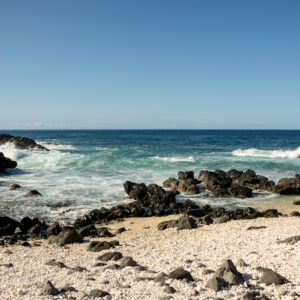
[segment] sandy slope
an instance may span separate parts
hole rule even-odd
[[[86,252],[87,243],[69,245],[65,247],[59,247],[42,242],[40,246],[27,247],[15,246],[0,248],[0,264],[12,263],[13,267],[0,266],[0,299],[53,299],[53,297],[40,296],[39,284],[49,280],[59,289],[67,283],[75,287],[78,291],[54,297],[58,299],[89,299],[83,296],[93,289],[101,289],[109,292],[113,299],[157,299],[167,295],[160,284],[152,281],[136,281],[136,277],[156,277],[155,272],[169,272],[176,268],[181,266],[190,272],[197,282],[191,283],[170,280],[166,281],[178,291],[171,296],[175,299],[213,299],[217,297],[228,299],[237,299],[246,292],[247,288],[240,286],[216,293],[205,288],[206,281],[212,276],[202,274],[203,268],[199,267],[200,263],[205,264],[208,269],[216,270],[225,258],[231,258],[235,263],[238,259],[242,259],[250,266],[237,268],[247,277],[252,278],[249,282],[259,285],[258,280],[262,274],[255,269],[260,266],[273,269],[290,280],[291,284],[278,287],[273,286],[265,287],[263,293],[270,296],[274,299],[296,299],[295,293],[300,294],[300,242],[293,245],[276,243],[278,240],[300,234],[300,217],[286,217],[274,219],[265,219],[234,221],[223,224],[217,224],[191,230],[182,230],[170,229],[163,231],[157,231],[156,225],[163,220],[177,218],[175,215],[164,218],[152,218],[130,219],[123,222],[109,226],[113,232],[118,228],[123,226],[128,230],[114,237],[122,244],[114,250],[119,251],[124,255],[132,256],[140,265],[148,267],[148,271],[142,271],[129,267],[119,270],[104,270],[104,267],[93,267],[100,253]],[[55,259],[63,262],[69,267],[84,266],[88,271],[79,272],[67,269],[44,265],[49,259]],[[250,226],[268,226],[264,229],[254,230],[246,230]],[[7,253],[8,248],[13,254]]]

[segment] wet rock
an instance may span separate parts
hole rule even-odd
[[[228,192],[231,196],[241,198],[251,198],[252,196],[252,189],[251,189],[247,187],[242,186],[235,184],[233,185],[232,185],[228,188]]]
[[[219,277],[212,277],[211,279],[207,281],[206,286],[206,287],[215,291],[219,291],[223,288],[227,287],[228,284],[227,284],[225,280]]]
[[[190,185],[186,190],[187,193],[195,194],[199,194],[200,192],[196,184],[192,184],[194,185]]]
[[[77,243],[78,243],[82,242],[82,238],[75,229],[67,228],[63,228],[61,232],[57,235],[51,235],[48,239],[49,243],[56,243],[57,245],[62,246],[66,244]]]
[[[45,147],[43,146],[38,144],[32,139],[25,137],[14,136],[7,134],[0,134],[0,145],[8,143],[13,143],[17,149],[27,150],[31,150],[50,151]]]
[[[102,298],[106,296],[109,296],[110,294],[108,292],[96,289],[95,289],[91,291],[90,290],[89,297],[100,298]]]
[[[293,194],[295,195],[300,194],[300,177],[298,176],[294,177],[296,178],[286,178],[280,179],[274,188],[275,193],[277,193],[281,195],[286,195]]]
[[[168,179],[163,182],[163,187],[170,188],[175,188],[177,187],[179,183],[177,179],[173,178],[170,178]]]
[[[185,279],[187,282],[191,282],[195,280],[194,279],[190,273],[189,271],[184,270],[181,266],[170,273],[168,277],[172,279],[183,280]]]
[[[27,233],[29,229],[36,225],[36,224],[32,219],[28,217],[24,217],[20,222],[20,230],[21,228],[22,232]]]
[[[4,236],[13,235],[15,232],[17,227],[21,226],[20,225],[18,222],[11,218],[6,216],[0,216],[0,236]]]
[[[61,231],[62,230],[60,224],[57,222],[53,223],[47,230],[47,235],[48,237],[52,235],[58,235]]]
[[[90,251],[95,252],[99,252],[101,251],[110,249],[115,247],[113,243],[105,241],[99,242],[101,241],[92,241],[88,246],[87,250]]]
[[[164,288],[163,291],[168,294],[172,294],[176,293],[176,291],[172,286],[168,286]]]
[[[31,228],[28,230],[28,234],[33,237],[40,238],[46,238],[47,236],[46,230],[41,226],[41,225],[37,224],[35,225]]]
[[[16,190],[21,188],[22,187],[18,184],[11,184],[10,186],[10,190]]]
[[[48,281],[42,285],[41,290],[41,295],[46,296],[51,295],[49,296],[54,296],[59,294],[60,293],[58,289],[54,287],[52,283],[50,282],[52,281]]]
[[[36,190],[32,190],[28,192],[25,196],[26,197],[34,197],[41,196],[41,193]]]
[[[17,162],[12,160],[9,158],[5,157],[3,153],[1,151],[0,154],[0,172],[4,171],[5,169],[12,168],[16,168],[17,166]],[[1,134],[0,136],[1,138]]]
[[[178,181],[184,180],[187,179],[194,179],[194,173],[193,171],[189,171],[185,172],[182,171],[178,172]]]
[[[124,256],[120,262],[120,266],[123,268],[128,266],[133,267],[134,267],[138,265],[137,262],[132,259],[132,257],[126,256],[125,258]]]
[[[260,283],[263,283],[267,285],[275,284],[276,285],[280,285],[285,284],[289,282],[288,279],[287,279],[274,271],[270,269],[264,269],[263,272],[262,276],[260,279]]]
[[[88,225],[79,229],[78,230],[78,234],[82,236],[82,237],[93,236],[97,236],[98,234],[98,232],[94,224],[89,224],[91,225]]]
[[[97,260],[103,261],[107,261],[111,260],[115,261],[119,260],[123,257],[122,254],[123,253],[117,252],[107,252],[103,254],[98,257]]]

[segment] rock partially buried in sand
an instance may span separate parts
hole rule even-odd
[[[119,245],[119,242],[115,240],[113,241],[108,242],[106,241],[92,241],[88,246],[87,251],[98,252],[105,250],[107,250]]]
[[[116,261],[122,258],[122,253],[118,252],[106,252],[106,253],[101,255],[96,259],[102,261],[107,261],[111,260]]]
[[[264,269],[263,272],[262,276],[260,279],[260,283],[263,283],[267,285],[275,284],[276,285],[280,285],[285,284],[289,282],[289,280],[272,270],[270,269]]]
[[[294,201],[293,204],[294,205],[300,205],[300,200],[296,200],[298,201]]]
[[[134,258],[127,256],[125,257],[123,257],[120,263],[120,266],[123,268],[129,266],[129,267],[133,267],[138,266],[137,262],[132,259]]]
[[[67,228],[68,229],[63,228],[63,230],[57,235],[51,235],[48,239],[49,243],[55,243],[60,246],[62,246],[66,244],[77,243],[82,242],[82,238],[75,229]]]
[[[193,282],[194,280],[194,279],[190,273],[181,267],[179,267],[170,273],[168,277],[172,279],[183,280],[185,280],[189,282]]]
[[[279,241],[278,243],[283,243],[294,244],[300,241],[300,235],[296,236],[293,236],[288,238],[284,240]]]
[[[41,295],[46,296],[51,295],[49,296],[54,296],[59,294],[60,293],[58,289],[55,288],[51,282],[52,281],[48,281],[42,285],[41,290]]]
[[[32,190],[26,194],[25,197],[33,197],[42,196],[41,193],[36,190]]]
[[[103,298],[103,297],[111,295],[108,292],[101,290],[96,289],[91,291],[90,290],[89,297],[98,298]]]

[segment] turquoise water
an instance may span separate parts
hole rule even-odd
[[[22,151],[9,144],[0,146],[0,150],[7,156],[18,161],[18,169],[10,171],[0,177],[0,213],[7,214],[18,218],[25,215],[70,221],[88,211],[94,208],[107,207],[128,201],[124,200],[123,183],[127,180],[139,182],[160,184],[169,177],[176,177],[179,170],[193,170],[196,174],[203,169],[213,170],[218,169],[227,170],[233,168],[241,170],[252,168],[259,174],[267,176],[275,181],[283,177],[288,177],[300,172],[300,159],[296,158],[300,155],[300,131],[226,131],[208,130],[204,131],[192,130],[153,130],[131,130],[79,131],[6,131],[5,133],[30,137],[43,144],[51,150],[50,152]],[[243,200],[228,198],[208,198],[201,195],[196,196],[180,195],[179,200],[189,197],[201,204],[237,206],[249,205],[249,200]],[[254,198],[250,200],[253,205],[260,201],[276,201],[276,196],[269,194],[263,194],[257,193]],[[37,189],[42,193],[43,197],[32,199],[23,196],[29,189]],[[8,186],[13,183],[17,183],[23,186],[23,190],[9,191]],[[65,207],[53,208],[54,204],[65,204]]]

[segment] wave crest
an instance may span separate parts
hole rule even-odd
[[[195,162],[195,160],[193,156],[183,157],[176,156],[170,157],[165,157],[155,156],[150,159],[152,159],[165,161],[172,162]]]
[[[16,148],[15,144],[11,142],[10,142],[0,145],[0,153],[1,151],[4,155],[4,156],[13,160],[17,160],[25,156],[26,156],[26,150],[21,150]]]
[[[249,156],[260,157],[279,158],[292,158],[290,159],[296,158],[300,158],[300,147],[296,148],[298,149],[292,150],[260,150],[255,148],[245,149],[238,149],[233,151],[232,154],[236,156]]]

